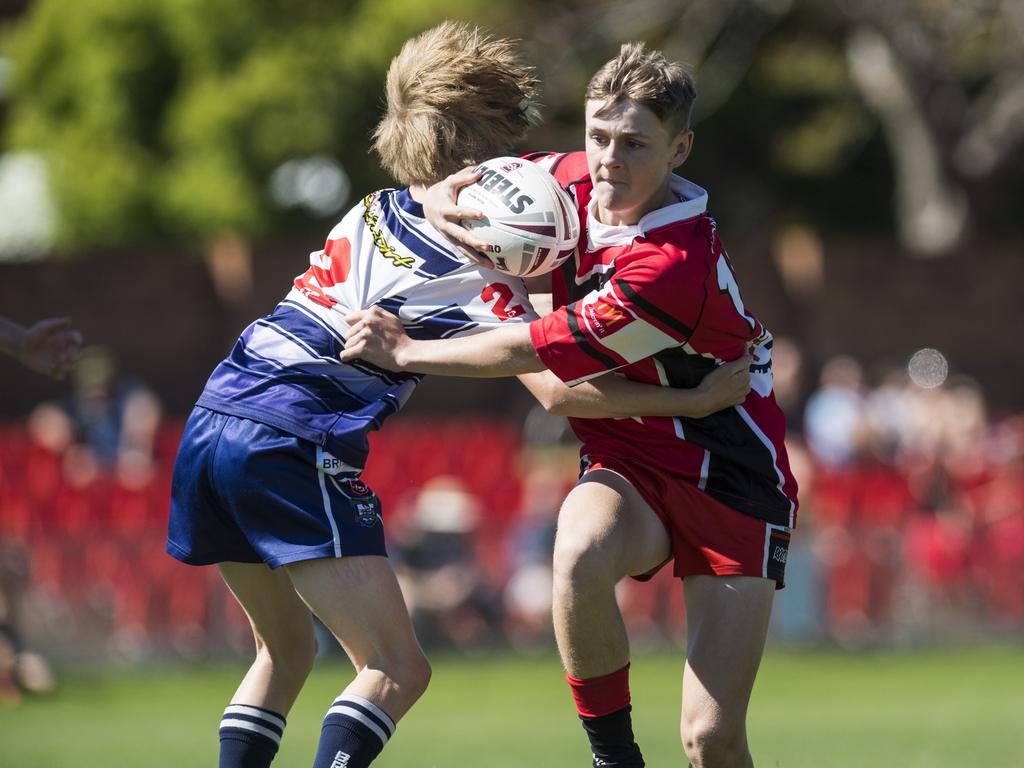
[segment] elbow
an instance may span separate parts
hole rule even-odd
[[[564,398],[555,396],[541,402],[548,413],[557,416],[570,417],[577,416],[569,401]]]
[[[566,388],[559,382],[552,380],[545,380],[543,385],[534,384],[530,388],[534,396],[547,413],[557,416],[572,416],[571,400],[567,395]]]
[[[560,416],[564,416],[568,415],[569,405],[568,400],[564,397],[564,393],[559,391],[558,387],[550,386],[544,388],[541,392],[535,393],[539,402],[549,414]]]

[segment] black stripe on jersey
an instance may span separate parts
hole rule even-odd
[[[693,329],[681,321],[644,298],[624,280],[616,283],[622,290],[628,300],[666,326],[674,330],[689,339],[693,334]]]
[[[688,353],[680,347],[674,347],[659,351],[652,356],[662,366],[669,386],[687,389],[696,387],[703,381],[704,377],[716,367],[715,360],[698,355]]]
[[[568,324],[573,340],[582,351],[599,362],[607,370],[615,370],[623,365],[619,361],[603,353],[590,344],[579,325],[576,313],[576,303],[566,306],[566,315]]]
[[[700,419],[681,418],[687,440],[709,451],[710,457],[705,492],[727,506],[776,525],[789,526],[792,503],[779,487],[780,481],[771,451],[752,430],[735,408],[729,408]]]

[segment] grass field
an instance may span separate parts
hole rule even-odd
[[[749,718],[753,753],[759,768],[929,768],[933,766],[1024,767],[1024,651],[988,650],[898,655],[770,654],[763,663]],[[244,670],[238,665],[156,667],[100,673],[66,671],[57,695],[27,700],[18,710],[0,711],[0,768],[180,768],[216,765],[216,726],[226,700]],[[564,768],[589,766],[588,753],[555,658],[479,657],[435,657],[432,688],[404,721],[377,764],[381,768],[470,766]],[[685,766],[677,740],[680,657],[657,655],[635,658],[632,673],[636,732],[650,767]],[[275,768],[309,768],[323,712],[351,675],[346,665],[331,661],[318,666],[289,718],[289,725]]]

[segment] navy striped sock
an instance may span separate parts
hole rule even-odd
[[[325,717],[317,753],[313,768],[367,768],[381,751],[394,732],[396,724],[386,713],[373,703],[363,698],[349,694],[343,694],[335,701]]]
[[[277,753],[286,723],[285,718],[279,714],[263,708],[240,704],[231,704],[226,708],[220,724],[220,768],[268,768]]]

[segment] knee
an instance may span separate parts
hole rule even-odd
[[[428,686],[432,675],[432,668],[427,658],[420,652],[405,660],[401,669],[400,685],[404,687],[410,697],[417,700],[424,693]]]
[[[556,594],[570,590],[575,593],[604,590],[613,587],[622,574],[616,573],[615,559],[605,546],[597,539],[586,534],[568,533],[564,535],[560,534],[556,540],[553,558],[553,581]]]
[[[427,688],[432,675],[431,665],[421,650],[417,648],[415,652],[409,651],[403,653],[395,654],[370,662],[366,667],[379,670],[387,680],[387,686],[395,689],[402,699],[411,703],[420,698]]]
[[[742,768],[747,765],[748,751],[745,729],[742,724],[731,724],[725,721],[699,720],[688,721],[684,718],[681,727],[681,737],[684,750],[693,768]]]

